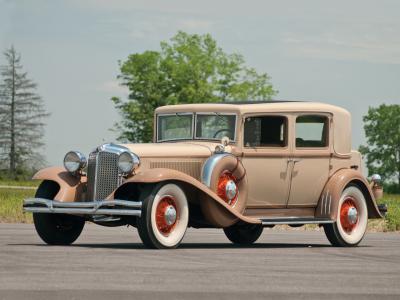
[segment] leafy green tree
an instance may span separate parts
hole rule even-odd
[[[368,146],[360,146],[360,152],[366,156],[366,163],[370,174],[377,173],[383,176],[389,181],[397,181],[397,188],[400,192],[400,105],[387,105],[383,104],[376,108],[369,108],[368,114],[363,118],[364,122],[364,128]]]
[[[255,69],[245,66],[244,58],[238,54],[226,54],[209,34],[201,35],[179,32],[168,42],[161,42],[161,51],[147,51],[130,55],[126,61],[120,64],[121,73],[118,77],[123,85],[129,88],[129,99],[125,101],[116,97],[111,98],[122,117],[122,121],[115,127],[120,133],[119,139],[137,142],[146,142],[151,141],[153,128],[153,113],[156,108],[163,105],[190,103],[219,102],[241,100],[268,100],[278,92],[273,89],[269,76],[265,73],[259,74]]]

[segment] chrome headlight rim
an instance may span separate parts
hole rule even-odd
[[[124,175],[127,175],[131,173],[140,166],[140,158],[135,154],[129,151],[124,151],[119,155],[118,160],[118,168],[120,172]]]
[[[381,175],[380,175],[376,173],[377,174],[373,174],[371,177],[371,181],[375,184],[379,184],[378,185],[382,182],[382,178]]]
[[[68,151],[64,157],[64,166],[67,171],[71,173],[75,173],[82,170],[82,169],[86,167],[87,163],[87,159],[86,159],[85,155],[78,151]]]

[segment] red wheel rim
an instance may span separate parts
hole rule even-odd
[[[156,212],[156,224],[157,228],[163,235],[167,236],[172,232],[176,225],[178,221],[178,212],[176,204],[174,198],[171,196],[163,196],[157,205]],[[173,208],[176,214],[176,219],[172,222],[168,222],[168,212]]]
[[[350,233],[355,229],[357,225],[359,220],[356,203],[354,199],[351,197],[347,197],[343,202],[340,209],[340,222],[342,227],[346,233]]]
[[[237,181],[236,177],[230,172],[228,171],[224,171],[220,176],[218,181],[217,190],[217,195],[222,198],[225,202],[231,206],[233,206],[236,204],[238,197],[239,191],[236,183]],[[227,188],[231,190],[227,191]]]

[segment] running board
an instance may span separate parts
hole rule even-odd
[[[316,218],[310,217],[302,218],[298,217],[278,218],[268,218],[264,217],[266,218],[260,218],[262,225],[266,226],[271,225],[293,225],[314,224],[329,224],[334,223],[334,221],[330,219],[324,218]]]

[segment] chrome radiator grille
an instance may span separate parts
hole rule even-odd
[[[87,173],[88,178],[87,189],[87,201],[99,200],[104,199],[110,194],[119,186],[121,178],[118,168],[118,154],[109,152],[101,151],[99,152],[93,152],[89,155]]]

